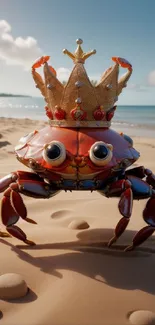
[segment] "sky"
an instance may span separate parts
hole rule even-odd
[[[99,80],[103,72],[114,63],[110,60],[112,56],[118,56],[126,59],[133,65],[133,73],[127,86],[119,97],[118,105],[155,105],[155,0],[63,0],[0,0],[0,93],[25,94],[35,96],[41,96],[39,90],[35,88],[31,73],[31,67],[37,58],[43,55],[50,55],[50,63],[57,72],[57,76],[60,81],[67,80],[73,68],[73,61],[61,52],[66,47],[69,51],[74,52],[76,48],[76,39],[79,38],[83,39],[82,49],[86,52],[92,49],[96,49],[97,53],[89,58],[85,64],[85,68],[90,79]],[[121,68],[120,75],[126,71]]]

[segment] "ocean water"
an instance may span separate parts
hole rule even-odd
[[[129,129],[131,134],[140,136],[142,135],[146,135],[155,137],[155,106],[121,106],[117,105],[117,110],[115,111],[115,115],[112,121],[112,127],[119,130],[123,132]],[[0,117],[15,118],[26,118],[46,121],[47,119],[44,108],[45,104],[44,98],[26,97],[0,97]]]

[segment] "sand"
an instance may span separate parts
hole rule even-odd
[[[7,325],[104,325],[155,324],[147,315],[155,314],[155,237],[153,236],[138,249],[134,252],[124,253],[122,248],[131,242],[135,232],[145,225],[141,215],[147,200],[134,202],[133,214],[128,228],[114,248],[109,249],[103,244],[113,236],[113,230],[120,217],[117,207],[118,199],[107,199],[101,196],[96,192],[77,192],[69,193],[62,192],[49,200],[39,200],[23,197],[28,210],[28,216],[37,221],[37,225],[28,224],[21,220],[17,223],[27,234],[29,239],[34,241],[38,244],[30,248],[15,238],[0,238],[0,275],[8,273],[20,274],[29,288],[28,294],[22,298],[14,300],[0,300],[0,324]],[[28,120],[21,120],[0,118],[0,178],[14,170],[28,170],[17,161],[13,150],[20,137],[36,129],[42,128],[45,123]],[[155,171],[155,138],[134,137],[134,147],[141,153],[141,157],[135,166],[142,165]],[[137,316],[130,317],[134,311],[143,311]],[[2,225],[1,229],[6,229]]]

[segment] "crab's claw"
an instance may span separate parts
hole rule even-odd
[[[126,60],[126,59],[118,57],[112,57],[112,60],[118,64],[123,68],[127,68],[128,70],[132,71],[132,66],[129,62],[129,61]]]
[[[36,62],[32,65],[32,69],[35,69],[40,67],[46,62],[50,59],[50,56],[43,56],[41,57],[35,61]]]

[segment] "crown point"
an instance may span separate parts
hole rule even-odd
[[[79,38],[79,39],[76,40],[76,42],[79,46],[80,45],[83,43],[83,40]]]
[[[67,49],[63,49],[63,53],[66,54],[67,53]]]

